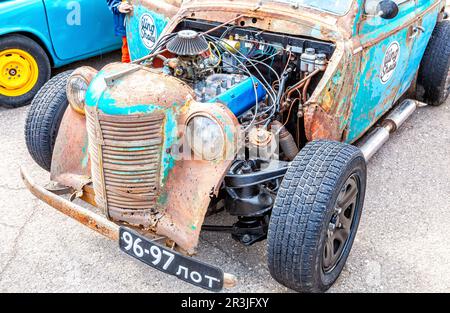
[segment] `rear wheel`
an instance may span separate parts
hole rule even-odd
[[[271,217],[268,236],[268,263],[271,274],[280,283],[298,292],[323,292],[330,288],[339,276],[350,252],[357,232],[364,201],[366,185],[366,164],[363,156],[359,149],[353,146],[331,141],[316,141],[308,144],[295,159],[287,173],[280,188]]]
[[[438,106],[446,102],[450,94],[450,20],[445,20],[437,23],[424,55],[420,68],[418,78],[418,83],[425,89],[424,101],[432,105]]]
[[[33,159],[45,170],[50,171],[53,151],[60,125],[64,114],[68,106],[68,102],[66,94],[66,87],[68,78],[72,71],[66,71],[54,77],[45,84],[34,98],[27,116],[25,126],[25,137],[28,150]]]
[[[38,91],[50,77],[51,72],[50,63],[47,55],[40,45],[28,37],[21,35],[9,35],[4,37],[0,38],[0,105],[8,107],[17,107],[27,105],[33,98]]]

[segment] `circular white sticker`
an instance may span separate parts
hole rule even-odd
[[[152,49],[154,47],[157,40],[157,31],[153,17],[149,14],[148,13],[144,13],[141,17],[139,22],[139,26],[140,36],[143,43],[148,49]]]
[[[382,83],[385,84],[391,79],[397,67],[400,56],[400,46],[398,42],[394,40],[389,46],[386,51],[382,64],[380,74],[380,78]]]

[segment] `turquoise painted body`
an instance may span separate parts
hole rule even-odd
[[[118,49],[121,44],[121,39],[114,36],[114,29],[112,16],[105,1],[79,0],[75,1],[67,0],[8,0],[0,2],[0,36],[10,34],[20,33],[29,37],[38,42],[48,53],[54,67],[59,67],[80,60]]]
[[[349,143],[353,142],[359,138],[385,114],[400,98],[410,87],[418,70],[426,48],[437,21],[439,8],[423,14],[434,1],[426,0],[411,0],[402,2],[399,6],[399,13],[397,17],[391,20],[383,19],[377,16],[367,16],[363,15],[364,0],[359,0],[361,4],[361,10],[354,28],[354,36],[359,35],[363,46],[370,46],[362,51],[361,70],[356,77],[354,89],[351,100],[352,106],[352,111],[349,117],[345,139]],[[385,61],[385,56],[398,45],[399,49],[397,61],[390,64]],[[383,68],[386,63],[390,66],[395,63],[395,68],[390,75],[383,76]],[[413,30],[419,26],[423,27],[425,31],[418,31],[416,35]],[[418,22],[411,23],[415,18],[421,16]],[[375,41],[380,41],[374,45],[369,44]],[[385,33],[391,33],[386,38]]]
[[[169,19],[163,15],[151,11],[138,3],[134,7],[134,14],[127,17],[127,35],[130,54],[132,60],[144,57],[149,54],[149,53],[160,36],[168,23]],[[149,36],[153,36],[152,40],[143,40]]]

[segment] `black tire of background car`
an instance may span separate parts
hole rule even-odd
[[[359,223],[365,195],[366,183],[366,163],[360,150],[354,146],[332,141],[315,141],[306,145],[295,159],[282,182],[272,213],[268,235],[268,263],[271,274],[276,280],[287,287],[300,292],[323,292],[329,289],[340,275],[352,247]],[[350,234],[334,268],[329,271],[323,270],[324,246],[327,239],[327,231],[331,220],[336,209],[337,198],[348,178],[354,175],[359,179],[359,191]]]
[[[448,99],[450,92],[450,20],[445,20],[438,23],[437,24],[426,50],[420,67],[418,78],[418,84],[422,86],[425,90],[424,101],[431,105],[438,106],[443,104]]]
[[[28,150],[35,162],[48,171],[50,171],[53,151],[56,139],[62,119],[68,105],[66,93],[66,87],[68,78],[72,71],[67,71],[57,75],[47,82],[36,95],[31,104],[25,123],[25,137]]]
[[[9,97],[0,95],[0,105],[10,108],[15,108],[27,105],[33,98],[44,84],[51,78],[51,67],[49,59],[45,51],[40,45],[30,38],[19,34],[15,34],[13,35],[8,35],[0,38],[0,51],[8,49],[20,49],[26,51],[34,57],[38,65],[39,70],[37,83],[35,85],[29,92],[23,95],[15,97]]]

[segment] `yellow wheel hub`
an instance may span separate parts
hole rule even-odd
[[[9,49],[7,50],[0,51],[0,94],[11,97],[15,97],[23,95],[31,91],[37,82],[39,71],[38,65],[34,57],[25,51],[18,49]]]

